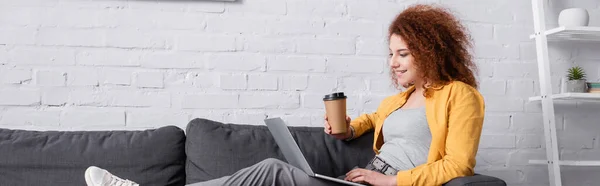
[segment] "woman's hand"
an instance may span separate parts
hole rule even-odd
[[[350,171],[346,174],[346,176],[345,180],[357,183],[367,183],[374,186],[392,186],[396,185],[396,176],[388,176],[378,172],[365,169],[357,168]]]
[[[342,140],[352,137],[351,135],[352,135],[350,127],[351,118],[348,116],[346,116],[346,122],[347,132],[344,134],[332,134],[332,130],[330,124],[328,123],[328,119],[327,115],[325,115],[324,130],[325,133],[330,135],[337,139]]]

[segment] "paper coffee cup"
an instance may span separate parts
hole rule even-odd
[[[325,105],[326,113],[328,118],[328,122],[330,125],[332,130],[332,134],[343,134],[347,132],[346,117],[346,100],[347,98],[342,91],[328,95],[325,95],[323,99]]]

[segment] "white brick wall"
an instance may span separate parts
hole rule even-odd
[[[85,130],[153,128],[168,125],[175,125],[184,128],[190,119],[200,117],[226,122],[260,125],[265,117],[281,117],[294,126],[322,126],[323,110],[322,95],[341,90],[348,94],[348,115],[355,117],[362,113],[374,111],[384,97],[397,93],[389,79],[386,58],[388,51],[386,34],[387,26],[394,16],[408,5],[417,2],[444,4],[453,9],[471,32],[474,43],[475,60],[479,67],[480,90],[486,100],[486,113],[476,172],[500,177],[512,185],[548,185],[546,167],[528,165],[527,160],[545,158],[541,108],[540,103],[527,101],[528,97],[540,94],[534,42],[527,38],[533,32],[531,4],[528,0],[487,1],[465,0],[374,1],[354,0],[254,0],[231,3],[203,1],[172,2],[168,1],[83,1],[61,0],[0,0],[0,128]],[[600,153],[598,142],[599,103],[560,102],[556,104],[556,123],[560,139],[561,153],[564,158],[597,160]],[[560,43],[550,45],[554,91],[558,93],[558,81],[568,67],[575,63],[585,68],[591,81],[600,81],[599,46],[594,43]],[[560,9],[571,7],[583,7],[589,9],[591,26],[600,26],[600,3],[596,0],[553,0],[547,11],[548,23],[555,24]],[[587,168],[585,173],[576,167],[564,170],[565,185],[594,185],[600,178],[589,177],[600,172],[598,168]]]

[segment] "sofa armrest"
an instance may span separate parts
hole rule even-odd
[[[475,174],[474,176],[470,176],[464,177],[455,178],[443,185],[445,186],[506,186],[506,183],[502,180],[498,178],[490,176],[485,175]]]

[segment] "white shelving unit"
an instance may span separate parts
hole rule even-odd
[[[571,93],[553,94],[551,80],[550,61],[548,53],[548,42],[572,41],[585,42],[600,42],[600,27],[559,27],[547,30],[545,22],[546,18],[544,8],[544,3],[548,0],[532,0],[533,17],[535,33],[529,37],[535,40],[540,86],[540,96],[532,97],[528,99],[531,101],[541,101],[542,107],[543,117],[544,135],[546,147],[546,160],[529,160],[529,164],[542,164],[548,166],[549,178],[550,185],[557,186],[562,186],[561,171],[561,166],[600,166],[600,161],[573,161],[561,160],[559,156],[555,119],[554,100],[589,101],[600,101],[600,94],[594,93]]]

